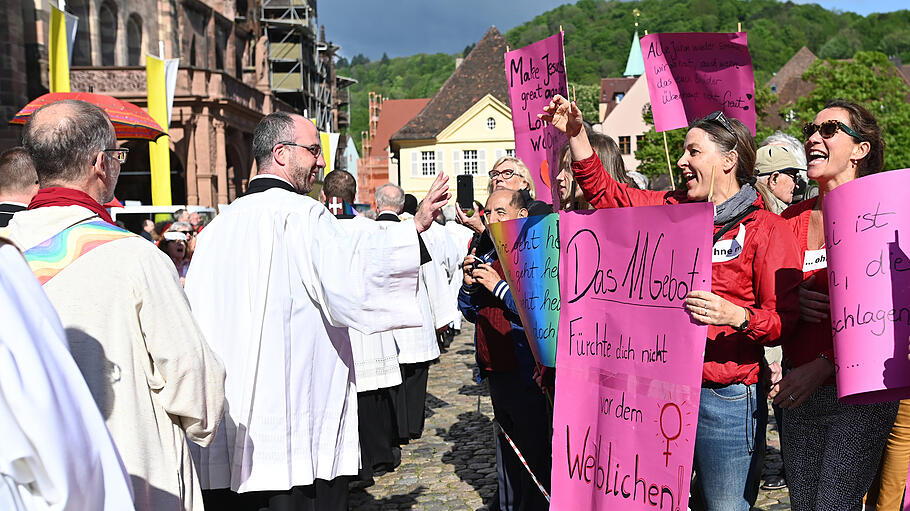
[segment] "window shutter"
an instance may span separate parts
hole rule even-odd
[[[433,176],[441,172],[444,172],[443,161],[443,151],[436,151],[436,155],[435,172],[432,173]]]
[[[460,158],[461,154],[460,150],[455,150],[452,152],[453,158],[452,176],[458,175],[463,173],[461,166]]]
[[[486,166],[486,149],[478,149],[477,154],[477,173],[485,173],[489,170]]]
[[[420,160],[421,155],[420,151],[411,151],[411,158],[412,168],[411,173],[412,177],[418,177],[421,175]]]
[[[495,158],[497,162],[503,155],[503,150],[501,149],[497,149],[495,152]]]

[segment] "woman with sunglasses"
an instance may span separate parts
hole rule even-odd
[[[767,419],[767,408],[762,373],[764,345],[776,343],[794,327],[798,313],[799,256],[796,242],[785,220],[763,209],[763,201],[751,184],[756,148],[748,129],[738,120],[728,120],[720,111],[693,123],[686,136],[683,155],[677,160],[686,181],[686,190],[664,192],[635,189],[611,178],[591,148],[585,131],[581,128],[582,114],[576,105],[557,95],[539,117],[569,135],[575,178],[590,203],[597,208],[660,205],[707,201],[715,203],[714,242],[726,245],[725,256],[716,258],[712,265],[712,292],[692,291],[686,298],[686,307],[695,320],[708,326],[695,448],[695,467],[697,474],[693,487],[709,511],[748,511],[757,496]]]
[[[819,195],[790,207],[781,214],[790,224],[799,244],[803,263],[803,281],[800,287],[800,314],[795,332],[783,346],[785,366],[792,368],[771,392],[775,404],[783,408],[782,451],[793,508],[799,510],[862,509],[863,498],[876,472],[887,437],[897,413],[898,402],[849,406],[838,401],[834,374],[836,369],[829,316],[828,281],[825,264],[816,261],[825,251],[824,223],[822,206],[825,195],[840,185],[862,176],[880,171],[883,164],[884,146],[876,120],[866,109],[854,103],[836,100],[828,103],[804,129],[808,177],[819,182]]]

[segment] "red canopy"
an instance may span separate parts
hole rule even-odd
[[[21,110],[15,116],[9,123],[13,124],[24,125],[35,110],[47,104],[67,99],[87,101],[103,109],[110,118],[113,125],[118,139],[139,139],[154,140],[165,133],[161,126],[151,118],[149,114],[134,104],[106,95],[81,92],[71,92],[69,93],[51,93],[45,94],[29,103]]]

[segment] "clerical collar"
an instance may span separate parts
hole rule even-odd
[[[23,208],[27,208],[29,204],[13,201],[0,201],[0,205],[5,205],[20,206]]]
[[[270,174],[260,174],[255,176],[249,181],[246,193],[243,195],[248,195],[264,191],[275,188],[281,189],[295,193],[297,192],[293,185],[283,178]]]
[[[400,222],[400,218],[394,212],[390,211],[381,211],[377,216],[377,221],[385,221]]]

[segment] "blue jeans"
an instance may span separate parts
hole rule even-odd
[[[708,511],[749,511],[756,499],[765,444],[765,433],[768,417],[764,385],[760,383],[751,385],[733,384],[717,388],[702,388],[697,429],[694,460],[696,475],[694,482],[695,490],[703,501],[700,507]]]

